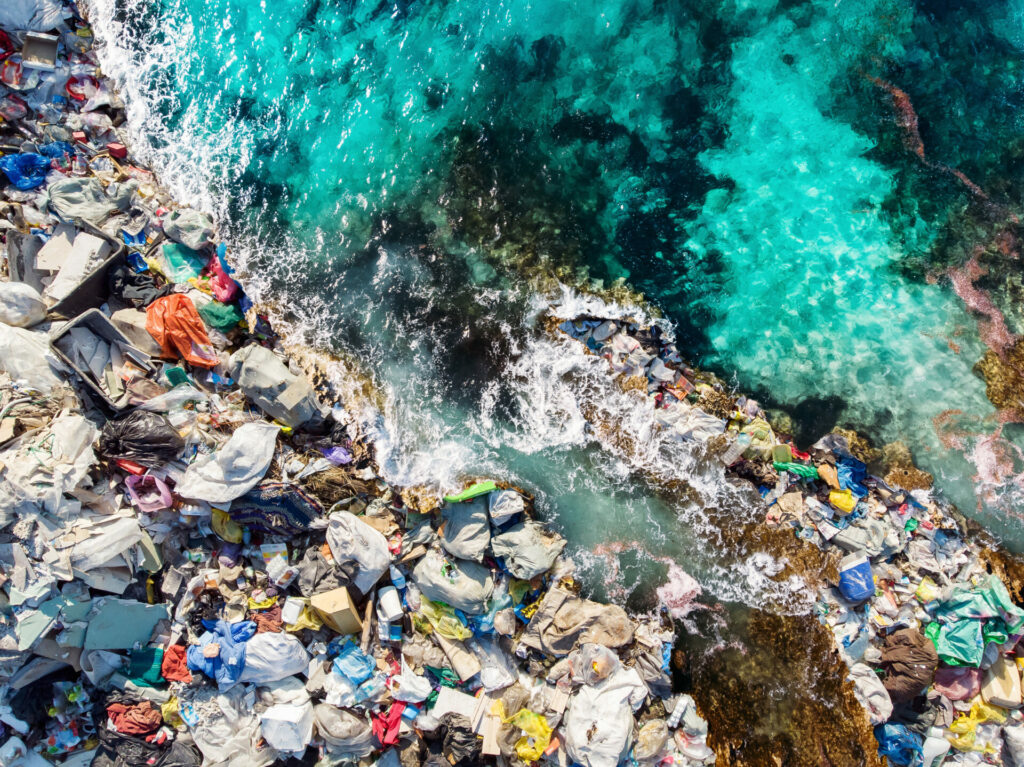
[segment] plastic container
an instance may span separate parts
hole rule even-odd
[[[399,594],[397,590],[394,586],[386,586],[379,589],[377,593],[379,607],[381,614],[387,622],[392,623],[400,621],[404,614]]]
[[[69,367],[105,408],[115,413],[122,411],[131,406],[128,404],[118,405],[104,392],[94,380],[89,372],[84,371],[75,364],[64,350],[71,341],[68,335],[73,327],[84,327],[109,343],[116,341],[135,350],[129,340],[103,313],[96,309],[90,309],[65,325],[50,338],[50,346],[61,361]],[[131,361],[151,373],[156,369],[146,361],[149,355],[136,349],[138,353]]]
[[[124,244],[86,221],[80,219],[74,223],[78,229],[104,239],[110,243],[113,252],[98,266],[75,288],[62,299],[49,308],[49,313],[59,315],[66,318],[72,318],[87,310],[102,305],[109,296],[107,276],[110,269],[120,259],[124,260],[127,250]]]
[[[945,737],[945,733],[943,729],[939,727],[933,727],[928,730],[928,735],[923,744],[922,751],[922,767],[941,767],[946,755],[949,751],[951,747],[950,743]]]
[[[863,553],[856,552],[848,555],[841,561],[839,570],[840,574],[839,589],[842,594],[847,600],[857,603],[862,602],[874,595],[875,590],[870,562]]]

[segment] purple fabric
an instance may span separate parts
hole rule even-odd
[[[335,446],[328,449],[321,448],[321,451],[327,460],[337,466],[346,465],[352,462],[352,454],[346,448],[339,446]]]
[[[954,701],[967,700],[976,696],[980,691],[982,679],[982,672],[979,668],[967,667],[941,667],[936,670],[933,685],[935,690],[950,700]]]

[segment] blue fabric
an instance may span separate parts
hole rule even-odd
[[[51,167],[51,160],[43,155],[31,153],[22,153],[0,157],[0,168],[15,187],[20,190],[25,191],[35,188],[43,184],[46,176]]]
[[[230,624],[223,620],[211,621],[205,620],[201,622],[207,630],[199,639],[199,643],[188,647],[186,657],[188,667],[193,670],[200,671],[217,682],[220,689],[228,689],[236,683],[244,668],[246,641],[256,634],[257,625],[251,621],[243,621]],[[213,658],[204,657],[203,651],[206,646],[213,643],[219,644],[220,654]]]
[[[888,758],[890,764],[905,767],[911,764],[922,750],[922,738],[908,729],[905,725],[888,722],[876,727],[874,732],[879,745],[879,755]]]
[[[333,666],[336,671],[346,677],[353,683],[358,685],[370,678],[376,669],[376,663],[373,657],[366,654],[352,641],[348,640],[341,650],[338,657],[334,661]]]
[[[842,457],[837,459],[836,465],[839,484],[842,489],[849,489],[858,499],[868,495],[868,488],[861,484],[866,477],[866,465],[855,458],[847,457]]]

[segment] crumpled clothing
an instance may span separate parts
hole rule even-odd
[[[174,644],[168,647],[164,652],[161,667],[161,674],[167,681],[191,682],[192,676],[188,669],[186,658],[186,646]]]
[[[560,657],[568,654],[579,644],[591,642],[615,649],[627,644],[633,639],[635,627],[623,608],[615,605],[604,605],[580,598],[556,586],[548,592],[523,634],[521,641],[526,645],[544,653]]]
[[[935,690],[943,695],[951,701],[967,700],[971,699],[980,693],[983,673],[979,668],[965,667],[947,667],[943,666],[936,671],[933,684]]]
[[[906,628],[899,630],[887,636],[882,648],[881,665],[886,671],[884,685],[893,703],[902,703],[911,700],[923,691],[932,681],[938,662],[938,657],[934,645],[919,630]]]
[[[280,604],[276,604],[271,608],[264,611],[252,613],[251,620],[256,623],[257,627],[256,633],[274,632],[275,633],[283,631],[283,622],[281,616],[282,609]]]
[[[119,703],[111,704],[107,709],[107,714],[115,729],[121,734],[136,735],[143,735],[151,733],[160,727],[162,723],[162,713],[149,700],[130,706]]]
[[[206,676],[215,679],[220,689],[230,688],[237,682],[245,667],[245,644],[256,632],[256,624],[251,621],[243,621],[230,624],[223,620],[212,621],[202,620],[203,626],[208,629],[200,638],[198,644],[190,646],[187,651],[187,664],[190,669],[202,671]],[[205,657],[203,649],[212,644],[220,646],[218,656],[211,658]]]
[[[322,508],[316,499],[290,483],[264,482],[233,501],[230,513],[232,520],[252,530],[273,535],[292,536],[307,530],[312,522],[321,515]]]
[[[386,713],[381,713],[374,716],[372,720],[372,729],[374,734],[383,747],[394,745],[398,740],[402,714],[406,707],[406,702],[395,702]]]

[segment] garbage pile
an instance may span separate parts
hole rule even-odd
[[[767,525],[792,527],[795,536],[836,555],[839,579],[819,593],[816,608],[821,621],[830,626],[858,696],[874,726],[880,754],[892,765],[1024,765],[1021,671],[1024,667],[1024,611],[983,558],[981,545],[968,539],[954,509],[930,490],[931,478],[911,464],[909,452],[895,445],[883,457],[852,433],[829,433],[804,453],[788,435],[774,430],[765,411],[752,399],[735,396],[713,376],[689,367],[658,326],[645,327],[628,320],[582,317],[562,322],[557,328],[607,360],[615,374],[640,379],[663,430],[680,441],[706,442],[724,434],[719,454],[728,474],[754,482],[765,501]],[[869,463],[879,466],[884,478],[869,472]]]
[[[493,481],[474,482],[457,495],[411,503],[380,479],[341,402],[333,402],[276,348],[273,330],[236,281],[210,218],[176,207],[124,145],[122,107],[98,71],[90,29],[72,4],[53,0],[6,0],[0,7],[0,224],[7,278],[0,283],[0,633],[0,764],[10,767],[49,765],[261,766],[297,759],[306,764],[445,764],[708,765],[715,761],[692,697],[673,693],[668,665],[674,630],[667,616],[629,616],[622,608],[582,599],[560,537],[535,519],[529,494]]]

